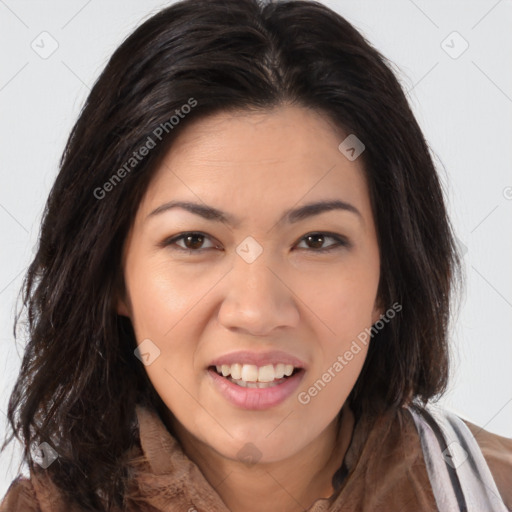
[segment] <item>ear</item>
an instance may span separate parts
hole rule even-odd
[[[128,306],[124,298],[118,297],[116,300],[116,311],[119,315],[128,317],[128,318],[132,317]]]
[[[131,307],[127,298],[126,290],[124,284],[124,282],[120,276],[118,276],[115,284],[114,301],[115,309],[118,315],[125,316],[131,319]]]
[[[381,317],[384,313],[384,308],[379,297],[377,297],[374,306],[372,313],[372,325],[376,323]]]

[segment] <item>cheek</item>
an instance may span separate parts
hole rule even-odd
[[[190,393],[194,394],[197,387],[195,365],[199,325],[194,306],[200,300],[196,289],[191,292],[183,283],[174,281],[163,272],[143,273],[132,281],[132,322],[138,343],[149,338],[157,348],[158,355],[150,365],[145,366],[145,370],[154,388],[170,410],[188,411],[193,408]]]
[[[130,266],[127,265],[127,287],[132,307],[132,322],[138,339],[152,335],[160,339],[170,337],[178,324],[185,317],[187,313],[199,299],[197,288],[179,277],[179,272],[172,272],[162,264],[138,263],[141,259],[134,258]]]
[[[310,407],[319,412],[324,411],[329,415],[335,415],[349,394],[359,375],[367,354],[369,338],[366,333],[371,327],[379,276],[375,268],[360,260],[346,265],[319,278],[316,282],[318,287],[323,283],[323,292],[317,291],[311,295],[310,309],[317,314],[325,328],[318,331],[317,357],[307,381],[302,389],[304,393],[299,401],[304,404],[308,402]]]
[[[366,333],[371,326],[371,309],[367,303],[361,303],[352,299],[350,295],[342,297],[337,295],[338,304],[332,310],[332,316],[326,320],[330,321],[330,327],[336,333],[319,339],[315,360],[308,377],[301,388],[298,398],[299,403],[306,406],[311,414],[325,421],[333,418],[340,410],[356,382],[366,359],[368,349],[369,339]]]
[[[206,328],[210,313],[207,294],[221,278],[225,271],[192,272],[187,266],[171,265],[164,258],[152,259],[145,254],[134,252],[127,262],[125,278],[131,305],[131,319],[138,343],[147,338],[153,341],[161,352],[158,358],[146,370],[155,387],[163,395],[179,394],[181,384],[192,390],[198,370],[196,356],[200,343],[202,331]]]
[[[369,272],[367,268],[353,265],[337,269],[332,269],[324,274],[317,275],[314,282],[314,291],[304,289],[303,293],[307,300],[308,308],[321,320],[326,328],[326,333],[330,332],[333,338],[333,342],[338,345],[348,338],[357,336],[359,332],[372,324],[372,314],[374,309],[378,284],[378,273]]]

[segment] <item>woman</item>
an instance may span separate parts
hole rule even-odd
[[[318,3],[303,1],[261,5],[255,0],[204,1],[186,0],[168,7],[144,23],[118,48],[95,85],[66,146],[58,176],[47,203],[37,254],[29,269],[24,288],[31,335],[8,409],[13,433],[23,442],[31,476],[13,481],[0,511],[238,511],[506,510],[512,506],[512,441],[485,431],[430,404],[445,389],[448,369],[447,336],[451,294],[458,281],[459,264],[440,186],[429,151],[398,82],[383,57],[343,18]]]

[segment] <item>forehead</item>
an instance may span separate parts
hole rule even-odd
[[[339,199],[358,203],[357,208],[364,211],[369,205],[365,174],[361,157],[351,162],[337,148],[347,135],[319,112],[307,108],[287,106],[263,112],[223,112],[196,120],[186,127],[173,142],[151,181],[140,208],[147,214],[161,203],[175,199],[191,200],[208,204],[241,216],[255,214],[264,208],[283,207],[314,200]]]

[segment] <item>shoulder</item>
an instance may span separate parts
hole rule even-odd
[[[420,439],[430,478],[434,491],[442,489],[439,493],[445,495],[447,491],[454,506],[463,502],[477,503],[482,510],[503,511],[512,509],[512,440],[489,432],[471,423],[452,411],[436,404],[429,403],[425,405],[415,404],[408,408],[414,419]]]
[[[32,473],[29,478],[21,474],[12,482],[0,504],[0,512],[80,512],[83,510],[75,504],[70,502],[60,491],[47,474],[41,472],[36,474]]]
[[[0,512],[40,512],[40,506],[33,486],[30,479],[23,476],[20,476],[13,481],[8,489],[6,494],[0,504]]]
[[[512,438],[508,438],[489,432],[466,420],[463,420],[473,435],[480,448],[492,474],[504,502],[508,509],[512,510]]]

